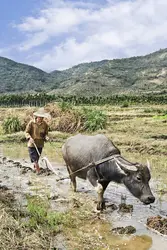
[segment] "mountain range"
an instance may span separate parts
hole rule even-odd
[[[32,66],[16,62],[12,60],[2,57],[0,57],[0,93],[16,93],[20,92],[29,93],[37,93],[43,91],[52,94],[88,96],[95,95],[107,96],[114,94],[140,94],[154,92],[162,92],[167,90],[167,49],[160,49],[159,51],[143,56],[119,59],[108,60],[104,60],[96,62],[84,63],[80,64],[68,69],[60,71],[56,70],[50,73],[47,73],[42,70]]]

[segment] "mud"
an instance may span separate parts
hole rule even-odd
[[[11,194],[11,190],[10,190],[5,186],[0,186],[0,201],[9,206],[11,206],[11,204],[15,201],[15,197],[14,196],[12,192]]]
[[[114,228],[112,230],[113,233],[122,234],[133,234],[137,231],[136,230],[133,226],[128,226],[124,227],[120,227]]]
[[[149,217],[147,220],[147,226],[152,229],[156,230],[158,232],[163,235],[167,235],[167,217],[165,218],[164,218],[161,216],[152,216],[154,217]]]
[[[133,205],[129,204],[121,203],[123,204],[119,204],[119,212],[127,213],[131,213],[133,210]]]
[[[36,175],[33,171],[33,167],[27,158],[18,157],[20,152],[17,152],[17,159],[12,160],[7,157],[0,157],[0,183],[1,189],[6,189],[11,195],[14,194],[15,202],[20,206],[24,208],[26,205],[26,194],[37,195],[44,197],[46,196],[50,198],[52,208],[57,211],[66,211],[72,205],[75,210],[82,205],[82,202],[94,202],[94,209],[96,206],[96,194],[89,182],[78,179],[78,191],[75,195],[71,190],[67,172],[65,166],[62,164],[51,161],[51,163],[56,173],[55,174],[44,168],[42,175]],[[147,245],[149,236],[149,248],[142,248],[145,249],[157,250],[156,249],[162,250],[166,249],[167,238],[157,234],[151,230],[148,229],[147,225],[147,219],[153,216],[162,216],[162,217],[166,216],[167,207],[166,198],[162,196],[156,195],[154,187],[153,181],[151,184],[153,191],[156,196],[156,202],[150,206],[144,206],[127,191],[123,186],[111,183],[105,193],[106,203],[106,209],[102,215],[111,223],[112,227],[116,233],[124,232],[125,235],[129,228],[134,230],[130,230],[134,236],[132,242],[136,250],[141,243]],[[114,240],[113,239],[110,234],[103,236],[106,238]],[[63,181],[59,179],[66,177]],[[119,249],[129,249],[123,247]],[[62,246],[60,239],[59,245]],[[117,227],[119,231],[115,231]],[[146,239],[143,235],[147,235]],[[7,195],[3,198],[6,199]],[[64,236],[59,236],[60,238]]]

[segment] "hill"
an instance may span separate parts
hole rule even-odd
[[[0,57],[0,93],[23,91],[26,92],[34,91],[39,92],[44,90],[50,93],[58,94],[79,95],[99,95],[109,95],[117,93],[132,93],[161,92],[167,90],[167,49],[162,49],[158,51],[145,56],[127,58],[123,59],[105,60],[97,62],[83,63],[66,70],[60,71],[56,70],[50,73],[47,73],[34,67],[23,64],[17,63],[6,58]]]
[[[103,61],[104,62],[100,66],[96,64],[96,68],[91,66],[91,65],[95,63],[89,63],[90,67],[86,64],[87,65],[77,65],[78,70],[76,71],[75,66],[65,72],[72,72],[69,78],[63,80],[60,84],[58,89],[53,92],[71,94],[73,93],[78,94],[83,93],[89,95],[92,93],[97,94],[101,93],[101,95],[110,95],[114,93],[136,93],[157,92],[161,92],[167,90],[167,49],[164,49],[145,56]],[[83,70],[84,66],[85,66],[86,70]],[[81,73],[79,70],[82,68]]]
[[[18,63],[9,59],[2,57],[0,57],[0,93],[15,92],[26,91],[24,92],[40,91],[48,88],[47,82],[50,77],[51,79],[50,75],[43,71],[32,66],[31,66],[24,64]]]

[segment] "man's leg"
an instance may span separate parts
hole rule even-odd
[[[34,168],[36,172],[36,173],[40,173],[40,168],[38,163],[40,155],[38,153],[35,147],[30,147],[28,148],[29,152],[29,155],[32,163],[34,163]],[[38,148],[39,153],[41,154],[42,152],[42,148]]]

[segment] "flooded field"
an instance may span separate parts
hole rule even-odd
[[[93,232],[98,236],[99,242],[104,241],[100,248],[95,247],[94,249],[129,250],[133,249],[138,250],[145,250],[149,249],[154,250],[165,250],[167,243],[167,236],[163,236],[158,233],[147,228],[146,223],[148,217],[160,215],[166,217],[167,215],[166,193],[160,195],[156,185],[160,185],[154,177],[153,177],[150,184],[156,199],[154,204],[145,206],[130,194],[123,186],[112,183],[111,182],[105,193],[107,209],[99,216],[104,217],[108,221],[110,225],[109,227],[103,224],[101,220],[97,220],[91,227],[89,223],[85,221],[85,230],[88,230],[90,236]],[[81,199],[87,202],[94,202],[94,206],[96,203],[96,194],[89,182],[78,179],[78,185],[79,191],[74,195],[70,189],[69,178],[62,181],[56,181],[56,177],[67,177],[68,175],[66,169],[62,164],[61,153],[60,146],[56,150],[53,148],[45,148],[44,153],[50,160],[54,169],[57,174],[45,175],[36,176],[32,171],[22,171],[31,166],[28,156],[27,149],[25,144],[3,144],[1,147],[1,157],[7,157],[7,159],[12,159],[13,161],[8,160],[1,162],[0,175],[1,186],[4,185],[13,190],[17,197],[18,203],[22,206],[24,206],[25,196],[26,193],[41,195],[48,195],[53,197],[52,202],[52,208],[59,211],[68,209],[70,201],[70,199]],[[136,228],[136,232],[131,236],[124,235],[118,236],[111,233],[111,229],[117,227],[124,227],[130,225]],[[119,212],[118,205],[124,202],[133,205],[133,211],[127,213]],[[67,248],[62,244],[60,243],[60,249],[80,249],[74,243],[73,248]],[[117,209],[113,210],[113,204],[117,205]],[[88,250],[93,248],[84,248]]]

